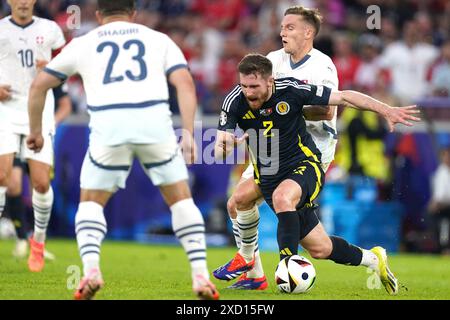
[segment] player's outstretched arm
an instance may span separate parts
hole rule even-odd
[[[410,121],[420,121],[421,119],[413,115],[420,113],[416,105],[401,107],[393,107],[388,105],[369,96],[356,91],[348,90],[344,91],[332,91],[329,102],[331,104],[341,104],[353,106],[359,109],[373,111],[383,116],[388,123],[390,132],[394,132],[394,124],[400,123],[410,127],[414,124]]]
[[[48,90],[61,84],[62,81],[56,77],[46,72],[39,72],[30,87],[28,101],[28,109],[30,124],[30,133],[27,139],[27,144],[30,149],[38,152],[43,148],[42,127],[42,115],[45,103],[46,95]]]
[[[305,106],[303,109],[303,114],[306,120],[313,121],[329,120],[330,122],[333,118],[335,113],[336,107],[337,106],[325,105],[327,106],[311,105],[309,106]]]
[[[187,68],[181,68],[174,71],[170,74],[168,81],[176,88],[177,95],[177,99],[182,120],[183,133],[182,134],[181,147],[185,161],[189,164],[194,163],[196,158],[196,145],[193,136],[195,114],[197,107],[197,100],[194,81],[193,81],[192,77]]]

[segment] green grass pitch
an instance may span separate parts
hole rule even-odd
[[[223,300],[265,300],[280,299],[284,300],[329,299],[371,300],[394,299],[450,299],[450,257],[399,254],[389,256],[390,267],[400,281],[409,290],[401,289],[397,297],[388,296],[383,288],[377,289],[368,289],[368,285],[374,287],[371,276],[364,267],[349,267],[336,264],[330,261],[312,260],[317,271],[317,278],[313,289],[306,294],[292,295],[278,293],[273,279],[278,255],[274,252],[263,252],[262,256],[264,268],[269,281],[269,288],[264,291],[243,291],[225,289],[230,283],[214,280]],[[106,286],[97,294],[97,299],[150,299],[191,300],[195,298],[192,292],[187,259],[180,246],[160,246],[123,242],[105,241],[102,247],[102,270]],[[26,260],[17,260],[12,257],[11,252],[15,244],[11,241],[0,241],[0,299],[72,299],[73,289],[69,289],[77,275],[73,266],[80,266],[80,261],[75,240],[57,240],[51,239],[48,243],[48,249],[58,257],[54,262],[47,262],[43,273],[33,274],[27,270]],[[235,248],[208,248],[208,260],[210,271],[229,260],[235,252]]]

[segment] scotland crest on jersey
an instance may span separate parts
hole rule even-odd
[[[280,101],[276,106],[276,110],[278,114],[283,115],[287,114],[290,110],[290,105],[286,102],[284,101]]]

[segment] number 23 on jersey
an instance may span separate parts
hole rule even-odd
[[[123,49],[128,51],[137,48],[137,54],[132,57],[132,60],[136,61],[139,67],[139,74],[133,74],[133,72],[129,70],[125,70],[125,75],[113,76],[114,65],[118,58],[120,54],[121,49],[117,43],[110,41],[102,42],[97,48],[97,53],[102,53],[106,48],[110,48],[111,53],[106,71],[103,80],[103,84],[108,84],[116,82],[120,82],[124,80],[125,76],[132,81],[141,81],[147,78],[147,66],[145,62],[144,57],[146,52],[144,44],[139,40],[133,39],[128,41],[123,44]]]

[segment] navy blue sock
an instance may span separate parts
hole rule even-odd
[[[9,209],[10,215],[15,227],[18,239],[27,239],[27,231],[26,214],[26,210],[21,196],[7,196],[7,204]]]
[[[279,249],[280,259],[281,260],[288,256],[298,254],[298,250],[300,229],[300,224],[298,215],[298,211],[288,211],[286,212],[281,212],[277,214],[278,221],[277,236]]]
[[[331,241],[333,246],[331,254],[328,258],[338,264],[357,266],[361,264],[362,258],[362,250],[359,248],[349,243],[344,239],[340,237],[334,236],[330,236]]]

